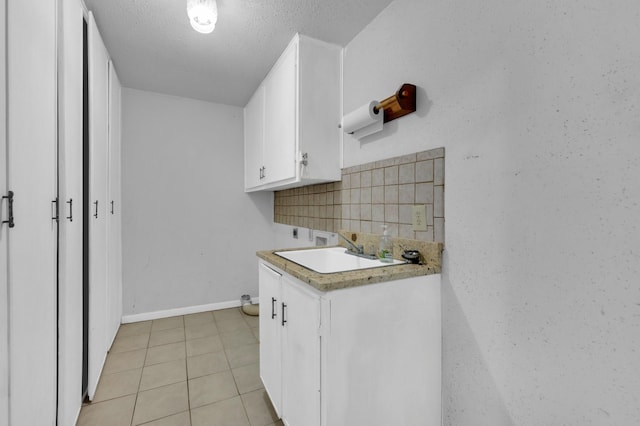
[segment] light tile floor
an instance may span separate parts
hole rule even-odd
[[[245,315],[239,308],[222,310],[121,325],[107,358],[93,402],[82,406],[77,426],[90,426],[151,425],[158,426],[281,426],[259,378],[259,345],[258,318]]]

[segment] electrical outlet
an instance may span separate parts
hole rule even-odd
[[[420,205],[413,205],[413,231],[427,231],[426,212],[426,206],[422,204]]]

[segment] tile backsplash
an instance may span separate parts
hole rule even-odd
[[[342,170],[342,181],[290,189],[275,192],[274,209],[274,220],[278,223],[332,232],[342,229],[365,233],[382,234],[382,224],[387,224],[391,236],[426,241],[444,242],[444,147],[351,167]],[[414,205],[425,205],[427,231],[414,231],[412,223],[413,218],[412,214]]]

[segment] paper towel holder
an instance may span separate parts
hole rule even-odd
[[[381,108],[384,112],[384,117],[383,122],[386,123],[416,111],[416,86],[408,83],[404,83],[395,94],[379,102],[378,106],[373,109],[377,113]]]

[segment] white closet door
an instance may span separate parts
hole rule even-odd
[[[109,189],[109,209],[107,225],[108,251],[108,283],[107,287],[108,297],[108,338],[110,346],[116,334],[121,321],[122,313],[122,278],[121,237],[121,132],[121,85],[112,62],[109,62]]]
[[[8,398],[8,321],[8,301],[7,244],[8,228],[5,224],[0,226],[0,426],[8,426],[9,419],[8,414],[9,403]],[[7,152],[6,147],[6,102],[0,102],[0,196],[6,195],[8,190],[6,179]],[[6,52],[5,48],[6,38],[6,18],[5,14],[6,8],[6,0],[0,0],[0,99],[6,99]],[[0,204],[0,221],[6,219],[5,199]]]
[[[52,218],[52,201],[56,196],[56,170],[57,118],[56,29],[57,1],[7,0],[7,102],[8,188],[15,193],[13,208],[16,226],[8,230],[5,223],[2,232],[5,238],[8,231],[9,380],[9,425],[55,425],[56,401],[56,309],[56,257],[57,223]]]
[[[60,64],[58,76],[59,132],[59,194],[61,211],[59,225],[59,250],[58,259],[59,295],[58,299],[59,309],[58,326],[59,330],[58,375],[58,425],[73,425],[82,403],[82,392],[79,384],[82,383],[83,327],[83,147],[83,32],[84,12],[80,0],[64,0],[59,2],[60,17],[58,47]]]
[[[88,396],[92,401],[103,366],[109,346],[107,329],[108,319],[107,284],[107,215],[109,212],[108,185],[108,76],[109,58],[92,13],[90,12],[88,30],[89,64],[89,85],[90,183],[90,199],[84,202],[90,209],[89,240],[89,339]]]

